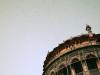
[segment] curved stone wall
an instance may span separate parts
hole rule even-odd
[[[43,71],[43,75],[100,75],[100,34],[93,34],[93,37],[89,37],[88,35],[83,35],[75,37],[71,39],[67,40],[63,43],[58,46],[59,47],[54,48],[54,50],[49,53],[48,54],[45,61],[44,60]]]
[[[73,50],[74,51],[68,52],[66,53],[55,60],[50,64],[49,65],[46,69],[44,73],[42,74],[47,75],[100,75],[100,45],[90,45],[92,46],[88,46]]]

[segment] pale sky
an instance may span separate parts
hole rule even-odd
[[[85,24],[90,24],[94,33],[100,33],[100,29],[99,31],[100,25],[100,0],[0,0],[0,75],[42,75],[43,63],[48,52],[48,51],[52,51],[54,47],[59,46],[57,45],[63,42],[63,41],[71,37],[82,34],[87,33],[85,30]]]

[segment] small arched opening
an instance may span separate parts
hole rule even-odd
[[[86,62],[89,70],[96,69],[97,67],[97,63],[96,65],[97,59],[94,55],[90,54],[86,56]]]
[[[56,75],[68,75],[67,70],[65,66],[66,65],[60,65],[59,67],[58,74]]]
[[[55,75],[55,73],[53,71],[49,74],[51,75]]]
[[[100,75],[98,68],[98,60],[95,55],[91,54],[90,54],[86,56],[86,61],[88,69],[89,70],[91,75]]]
[[[71,75],[83,75],[83,70],[81,62],[78,60],[80,59],[74,58],[71,63]]]

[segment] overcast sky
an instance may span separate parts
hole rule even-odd
[[[85,30],[85,24],[90,24],[94,33],[100,33],[100,0],[0,0],[0,75],[42,75],[43,63],[48,52],[48,51],[52,51],[54,47],[59,46],[57,45],[63,42],[63,41],[71,37],[73,37],[82,34],[87,33]]]

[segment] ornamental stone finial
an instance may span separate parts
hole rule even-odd
[[[88,32],[89,36],[89,37],[93,37],[93,32],[92,34],[91,26],[87,24],[86,25],[86,31]]]
[[[92,31],[90,25],[86,24],[86,30],[88,33],[92,33]]]

